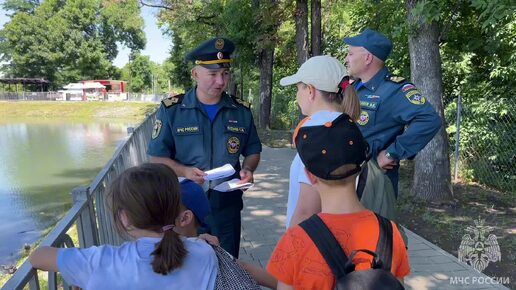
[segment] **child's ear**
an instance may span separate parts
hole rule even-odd
[[[190,210],[185,210],[180,216],[179,222],[179,226],[182,227],[184,227],[194,222],[195,217],[192,211]]]
[[[127,216],[125,210],[120,210],[118,213],[118,217],[122,225],[127,231],[132,231],[130,230],[134,229],[131,224],[131,222]]]
[[[304,169],[308,179],[312,185],[317,184],[318,182],[318,178],[305,168]]]

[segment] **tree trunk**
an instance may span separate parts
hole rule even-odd
[[[439,48],[439,27],[436,22],[428,23],[422,19],[412,14],[412,10],[415,6],[418,0],[406,0],[406,4],[408,13],[408,22],[410,26],[409,39],[410,64],[411,68],[411,78],[426,99],[431,103],[438,113],[440,117],[444,120],[444,113],[442,99],[443,90],[441,62]],[[436,135],[422,151],[418,153],[415,161],[413,191],[416,196],[425,200],[438,200],[449,199],[452,195],[450,165],[448,150],[448,142],[444,123]]]
[[[232,78],[229,83],[228,90],[228,92],[230,95],[237,96],[237,86],[238,86],[236,81]]]
[[[296,8],[294,17],[295,21],[296,37],[296,48],[298,64],[300,65],[304,63],[308,58],[308,7],[307,0],[296,0]]]
[[[272,85],[273,67],[274,47],[269,47],[262,50],[259,55],[260,77],[260,110],[259,127],[263,129],[270,129],[271,102],[272,98]]]
[[[321,26],[321,0],[312,0],[311,3],[311,56],[321,55],[321,41],[322,37]]]

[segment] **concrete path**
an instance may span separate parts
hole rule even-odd
[[[291,161],[295,154],[294,150],[285,148],[275,149],[264,147],[260,165],[255,175],[256,185],[244,194],[244,209],[242,213],[242,235],[240,256],[242,260],[249,261],[261,266],[265,267],[278,240],[285,231],[286,210],[289,182],[288,178]],[[434,289],[509,289],[498,284],[483,274],[460,262],[454,257],[430,242],[408,230],[407,234],[409,238],[409,257],[411,269],[411,273],[405,280],[406,288],[419,290]]]

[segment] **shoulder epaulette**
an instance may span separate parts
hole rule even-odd
[[[167,108],[181,103],[183,99],[184,95],[185,94],[180,94],[170,97],[166,98],[162,100],[162,104]]]
[[[249,109],[250,109],[250,103],[245,101],[241,99],[236,97],[237,96],[230,95],[230,96],[233,100],[234,101],[238,104],[239,104]]]
[[[390,76],[386,76],[386,79],[393,82],[397,83],[401,83],[401,82],[405,81],[405,78],[400,76],[394,75],[388,75]]]

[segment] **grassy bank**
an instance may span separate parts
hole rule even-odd
[[[154,111],[158,105],[153,103],[121,102],[66,102],[44,101],[4,101],[0,103],[0,118],[29,118],[33,117],[53,119],[58,118],[91,119],[99,118],[120,119],[140,119],[147,113]]]

